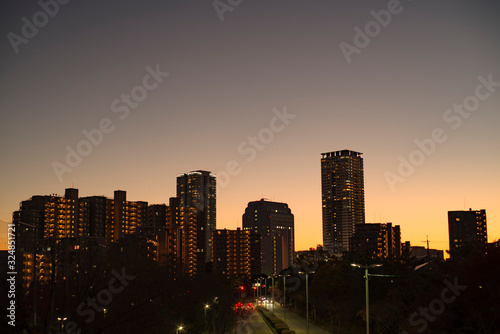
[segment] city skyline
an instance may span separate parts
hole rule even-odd
[[[391,11],[390,23],[379,24],[379,33],[366,35],[364,27],[374,27],[388,8],[388,1],[331,2],[243,2],[221,16],[210,3],[109,1],[69,2],[31,37],[14,48],[7,34],[22,35],[24,21],[43,9],[35,2],[15,2],[0,12],[4,29],[2,93],[0,124],[0,149],[3,153],[0,198],[0,248],[6,249],[7,225],[21,202],[36,194],[60,193],[74,185],[82,197],[100,194],[111,198],[114,190],[125,189],[130,200],[165,203],[176,194],[176,175],[191,170],[210,170],[218,177],[217,228],[238,228],[247,203],[262,198],[288,203],[295,216],[296,250],[306,249],[323,243],[321,205],[320,153],[346,149],[364,153],[365,223],[391,222],[402,227],[402,239],[422,247],[428,234],[431,248],[448,249],[447,211],[470,209],[487,211],[489,243],[500,238],[500,201],[499,148],[500,60],[498,3],[445,0],[441,2],[405,1]]]
[[[33,194],[28,198],[24,199],[23,201],[31,199],[34,196],[48,196],[52,195],[64,197],[67,196],[68,190],[70,194],[72,190],[77,190],[79,193],[82,189],[72,187],[64,189],[66,194],[60,195],[56,193],[44,194]],[[243,228],[243,218],[246,208],[242,214],[242,218],[236,225],[231,227],[223,226],[217,226],[217,229],[230,229]],[[134,201],[142,201],[147,203],[150,205],[167,204],[168,206],[169,201],[161,202],[151,202],[146,199],[134,199]],[[449,243],[449,240],[445,241],[435,241],[439,244],[431,246],[436,249],[448,249],[449,247],[440,245],[444,243]],[[306,247],[294,247],[298,250],[305,250],[316,247],[316,245],[325,245],[322,243],[318,243],[315,245],[306,245]],[[386,223],[391,221],[385,221],[380,217],[378,222],[375,218],[372,222],[367,219],[366,223]],[[493,242],[498,240],[498,238],[492,237],[489,232],[487,235],[487,242]],[[85,196],[91,197],[94,196],[101,196],[112,199],[114,197],[100,194],[86,194]],[[116,192],[120,193],[125,192],[129,192],[125,189],[113,190],[116,197]],[[265,200],[262,198],[259,200],[248,201],[247,205]],[[183,175],[187,175],[194,172],[176,174],[176,179]],[[422,244],[412,242],[411,246],[421,246]],[[445,225],[448,233],[448,219]],[[450,211],[460,211],[458,210],[450,210],[445,213],[448,215]],[[279,203],[287,204],[283,201],[275,201]],[[401,241],[408,240],[402,236]],[[475,208],[474,211],[479,210],[485,210],[483,209]],[[212,175],[216,176],[214,173],[206,172]],[[471,208],[465,209],[464,205],[464,211],[472,209]],[[82,194],[79,198],[85,198]],[[177,180],[176,185],[179,184]],[[404,236],[404,229],[402,235]],[[22,201],[19,204],[20,207]],[[431,245],[433,242],[431,239]],[[425,241],[421,241],[423,244]]]

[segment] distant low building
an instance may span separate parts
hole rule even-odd
[[[444,251],[442,250],[432,249],[428,249],[423,246],[411,246],[410,251],[410,255],[414,257],[419,260],[426,259],[426,258],[444,261]]]
[[[324,249],[322,245],[317,245],[317,248],[309,248],[309,250],[299,251],[294,252],[294,266],[299,267],[303,266],[304,264],[309,265],[311,262],[316,263],[326,261],[329,259],[329,255]]]
[[[398,225],[393,226],[392,223],[374,223],[372,224],[356,224],[354,234],[352,238],[350,238],[350,252],[355,252],[365,254],[374,258],[401,257],[401,235],[400,226]]]
[[[406,241],[403,243],[401,243],[401,255],[402,257],[406,257],[410,255],[411,249],[411,245],[410,241]]]

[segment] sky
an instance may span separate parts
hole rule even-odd
[[[0,95],[0,204],[0,248],[6,248],[7,225],[21,202],[35,195],[64,194],[64,188],[77,187],[81,196],[104,195],[112,198],[114,189],[127,190],[127,200],[142,200],[152,204],[165,203],[175,195],[176,174],[197,170],[208,170],[217,174],[217,228],[239,228],[247,203],[262,198],[287,203],[295,216],[296,250],[322,245],[320,158],[323,152],[348,149],[364,153],[366,222],[391,222],[402,227],[402,239],[422,247],[428,235],[431,248],[448,249],[447,210],[486,209],[489,242],[500,239],[500,110],[500,3],[492,1],[441,0],[397,1],[298,0],[276,1],[113,0],[3,1],[0,16],[2,33]]]

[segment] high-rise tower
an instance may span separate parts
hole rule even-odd
[[[349,251],[349,239],[353,235],[356,224],[365,224],[364,185],[364,177],[362,153],[346,150],[321,153],[322,214],[323,228],[323,236],[324,248],[328,251],[340,255],[345,251]]]
[[[183,174],[177,175],[177,197],[179,198],[181,207],[193,207],[197,209],[197,241],[198,261],[208,262],[212,261],[213,232],[216,227],[216,179],[215,175],[208,171],[199,170]]]
[[[242,218],[243,222],[243,229],[251,232],[252,271],[252,275],[263,273],[267,275],[276,275],[283,269],[287,268],[292,265],[293,255],[295,250],[294,243],[294,216],[286,203],[273,202],[262,199],[258,201],[249,202],[244,214]],[[260,249],[255,250],[255,246]],[[256,257],[260,254],[260,258]]]

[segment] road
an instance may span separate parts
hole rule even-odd
[[[307,323],[305,319],[292,312],[287,309],[286,316],[286,322],[289,328],[293,330],[298,334],[307,334]],[[274,314],[280,319],[284,320],[284,309],[277,303],[275,303],[274,310]],[[323,330],[309,323],[309,334],[331,334]],[[269,303],[262,305],[272,312],[273,310],[272,304]]]
[[[231,334],[273,334],[273,332],[271,331],[258,312],[254,310],[250,312],[249,316],[245,319],[241,319],[236,327]]]

